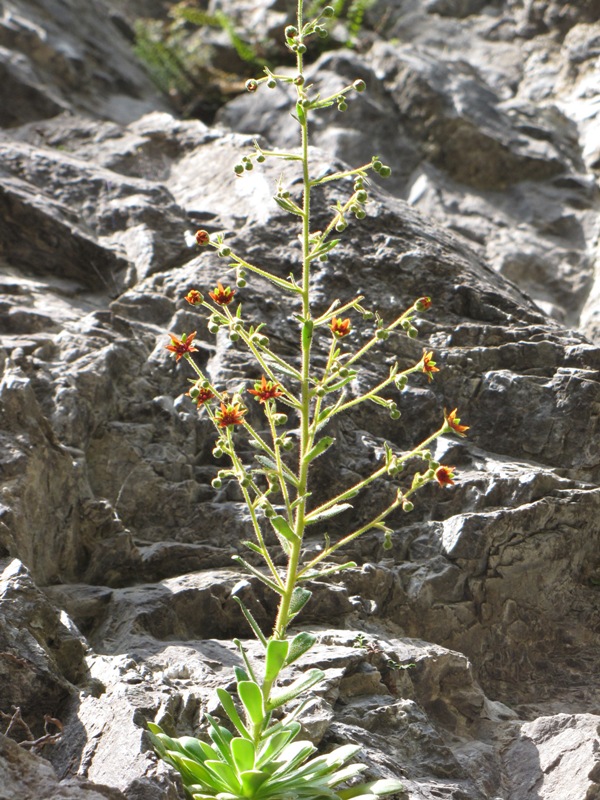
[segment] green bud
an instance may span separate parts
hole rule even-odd
[[[341,98],[338,102],[338,111],[342,112],[346,111],[348,107],[346,102],[342,99]]]
[[[251,477],[246,474],[241,475],[243,476],[238,476],[238,480],[241,486],[245,488],[248,488],[251,484]]]
[[[383,165],[379,171],[380,177],[385,178],[386,178],[390,177],[391,173],[391,169],[389,166]]]
[[[346,229],[347,225],[347,224],[344,220],[340,220],[336,225],[335,227],[336,231],[341,232],[342,232]]]
[[[338,371],[339,376],[342,378],[346,378],[348,375],[348,369],[345,367],[341,367]]]
[[[316,389],[316,395],[319,397],[324,397],[326,394],[326,389],[323,387],[321,386]]]
[[[230,332],[229,337],[230,341],[234,342],[238,341],[240,337],[238,333],[234,330]]]
[[[394,408],[390,409],[390,418],[394,420],[400,418],[401,414],[401,413],[397,408]]]
[[[324,7],[321,13],[321,15],[325,18],[330,18],[334,16],[334,11],[333,7],[328,5]]]
[[[304,109],[309,109],[311,105],[311,101],[307,98],[305,98],[301,100],[301,103]]]
[[[358,92],[364,92],[366,88],[365,80],[359,79],[355,80],[353,84],[353,88]]]
[[[244,165],[244,169],[248,171],[252,170],[253,169],[253,165],[251,161],[248,160]]]
[[[408,379],[406,375],[401,375],[395,379],[395,385],[398,390],[402,391],[406,386],[408,382]]]
[[[220,445],[218,444],[213,448],[212,453],[215,458],[220,458],[223,456],[224,452]]]
[[[361,189],[356,192],[356,200],[357,202],[362,204],[366,202],[368,198],[367,192],[363,190],[365,189]]]
[[[220,326],[215,323],[213,323],[208,325],[208,329],[211,334],[217,334]]]
[[[328,37],[328,31],[324,28],[320,26],[317,32],[319,37],[319,38],[323,39]]]
[[[282,444],[282,448],[286,451],[290,451],[294,448],[294,443],[292,439],[288,437],[287,437],[283,439]]]
[[[256,343],[260,346],[265,347],[267,347],[269,343],[269,340],[267,336],[261,335],[257,335],[255,338]]]
[[[380,329],[376,331],[376,338],[379,340],[387,340],[389,336],[389,332],[386,330]]]
[[[286,414],[282,413],[277,413],[273,415],[273,422],[275,426],[278,426],[283,425],[288,421],[288,417]]]
[[[298,34],[298,32],[297,28],[291,25],[290,25],[285,28],[285,36],[290,39],[294,37]]]
[[[267,87],[271,89],[272,89],[276,88],[277,84],[276,80],[274,79],[269,79],[267,83]]]
[[[362,316],[364,321],[371,321],[374,317],[374,313],[371,311],[368,310],[364,311]]]
[[[383,165],[383,163],[378,159],[374,158],[372,162],[372,167],[374,171],[378,172],[382,169]]]
[[[366,212],[363,208],[359,208],[354,212],[355,214],[356,219],[363,220],[366,216]]]
[[[247,284],[246,278],[238,277],[236,281],[236,284],[238,288],[244,288]]]
[[[231,250],[228,246],[224,246],[218,250],[218,255],[221,257],[227,257],[231,255]]]
[[[276,516],[276,512],[274,508],[269,504],[264,507],[264,513],[267,518],[271,518],[275,516]]]
[[[244,171],[244,165],[242,164],[236,164],[234,167],[234,171],[237,175],[241,175]]]
[[[245,87],[248,92],[255,92],[258,88],[258,82],[254,79],[250,79],[246,81]]]
[[[386,530],[384,535],[383,548],[385,550],[391,550],[393,546],[390,531]]]
[[[306,53],[307,48],[306,47],[303,43],[299,43],[297,46],[296,51],[297,53],[302,54]],[[304,82],[303,78],[302,80],[302,84]]]
[[[402,506],[402,510],[406,512],[407,513],[411,512],[414,508],[414,504],[409,500],[407,500],[407,499],[403,501]]]
[[[364,185],[363,179],[360,176],[355,179],[354,184],[354,191],[359,191],[357,190],[363,189]]]
[[[220,489],[222,486],[222,481],[220,477],[215,477],[211,482],[211,486],[215,489]]]
[[[411,326],[407,332],[408,337],[413,339],[418,337],[418,333],[417,329]]]
[[[319,258],[318,260],[321,262],[325,262],[329,260],[327,254],[322,254]]]

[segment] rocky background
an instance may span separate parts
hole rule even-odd
[[[395,169],[390,181],[373,190],[367,221],[350,225],[339,253],[314,274],[315,295],[322,304],[360,292],[387,317],[425,293],[435,298],[416,342],[398,337],[369,362],[360,380],[375,381],[393,354],[408,363],[428,347],[443,369],[431,385],[420,375],[398,399],[403,414],[397,424],[365,406],[336,425],[337,446],[320,460],[315,485],[328,492],[370,469],[380,456],[385,438],[404,449],[437,428],[443,408],[458,407],[469,438],[441,440],[436,454],[460,474],[455,488],[422,491],[413,513],[396,518],[393,551],[383,551],[381,534],[367,535],[344,555],[360,565],[330,585],[318,583],[302,622],[321,632],[314,660],[328,675],[306,719],[307,735],[324,747],[343,741],[362,742],[372,775],[401,775],[408,800],[592,800],[600,797],[600,426],[600,262],[598,258],[600,141],[600,3],[527,0],[378,0],[367,9],[361,33],[353,39],[343,18],[307,73],[328,92],[360,76],[369,85],[344,114],[323,115],[313,134],[322,168],[367,162],[377,152]],[[194,330],[200,321],[182,298],[191,287],[208,288],[224,275],[217,257],[188,247],[185,237],[199,226],[223,232],[240,252],[285,276],[297,266],[296,232],[271,199],[278,173],[276,163],[235,179],[231,167],[256,135],[281,147],[297,143],[282,89],[208,102],[199,86],[194,119],[181,120],[182,98],[160,94],[133,52],[136,17],[164,18],[170,4],[159,0],[3,0],[0,24],[0,478],[0,722],[0,797],[4,800],[172,800],[182,795],[176,779],[154,756],[143,729],[147,718],[182,733],[198,733],[203,710],[215,710],[213,688],[227,683],[237,656],[229,637],[249,638],[233,598],[239,595],[267,625],[274,601],[231,565],[248,524],[235,487],[213,491],[212,428],[184,396],[188,374],[166,353],[167,333]],[[232,387],[259,376],[241,349],[199,327],[199,362],[214,379]],[[292,355],[297,331],[289,308],[264,284],[254,279],[243,292],[244,309],[267,321],[272,341]],[[292,21],[290,4],[223,2],[220,7],[257,47]],[[222,69],[240,60],[222,30],[196,41]],[[355,506],[359,519],[386,489],[382,484]],[[332,186],[315,207],[323,215],[340,190]]]

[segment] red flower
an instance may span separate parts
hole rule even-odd
[[[197,348],[192,346],[192,342],[196,335],[196,331],[194,331],[187,336],[184,332],[182,335],[181,340],[172,334],[168,334],[171,338],[171,344],[166,346],[166,349],[174,353],[176,357],[176,361],[179,361],[181,357],[189,353],[197,352]]]
[[[436,469],[434,476],[436,480],[441,487],[449,486],[450,485],[454,485],[454,475],[453,470],[456,468],[442,465]]]
[[[233,425],[241,424],[245,423],[243,417],[246,413],[247,409],[243,408],[239,403],[225,405],[224,403],[221,403],[220,410],[216,412],[215,417],[219,426],[223,428]]]
[[[333,334],[339,336],[337,337],[342,337],[346,335],[350,332],[350,321],[349,317],[344,320],[337,318],[334,316],[331,322],[330,327]]]
[[[436,362],[433,359],[433,351],[428,352],[424,352],[423,359],[422,358],[423,364],[422,371],[426,374],[429,382],[433,380],[433,373],[440,370],[435,366]]]
[[[255,395],[255,399],[260,403],[264,403],[269,400],[283,395],[280,386],[277,382],[267,381],[263,374],[261,382],[254,383],[254,389],[248,390],[250,394]]]
[[[430,297],[425,296],[418,299],[415,303],[415,309],[420,312],[426,311],[432,306],[432,301]]]
[[[196,231],[195,236],[196,243],[200,246],[204,246],[209,244],[210,240],[210,236],[206,230],[201,229]]]
[[[188,292],[189,293],[185,296],[185,300],[191,305],[200,305],[203,301],[203,295],[197,290],[193,289]]]
[[[186,394],[194,401],[198,408],[213,399],[214,399],[215,395],[210,389],[202,387],[198,388],[194,387]]]
[[[219,281],[213,292],[209,292],[209,296],[213,299],[213,301],[219,305],[228,305],[232,300],[236,290],[233,290],[229,287],[224,287]]]
[[[460,425],[460,419],[456,417],[457,410],[456,408],[448,414],[444,408],[445,424],[446,431],[443,432],[448,432],[452,431],[462,437],[466,436],[465,430],[466,432],[470,426]]]

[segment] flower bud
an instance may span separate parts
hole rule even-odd
[[[244,169],[247,171],[251,171],[253,169],[253,165],[251,161],[249,159],[244,165]]]
[[[365,203],[368,198],[368,194],[367,193],[364,189],[361,189],[356,192],[356,201],[361,204]]]
[[[222,486],[222,479],[218,476],[211,481],[211,486],[215,489],[220,489]]]
[[[391,173],[392,172],[390,167],[386,165],[383,165],[379,170],[379,174],[381,178],[386,178],[390,177]]]
[[[341,367],[338,371],[339,376],[342,378],[346,378],[348,375],[348,369],[345,367]]]
[[[391,532],[388,530],[386,530],[384,535],[383,548],[385,550],[391,550],[393,546],[392,540],[391,537]]]
[[[285,36],[290,39],[294,38],[298,33],[298,32],[297,28],[291,25],[290,25],[285,28]]]
[[[245,278],[239,277],[236,280],[236,284],[238,288],[244,288],[247,284],[247,282]]]
[[[299,43],[297,46],[296,51],[297,53],[302,55],[302,54],[306,53],[307,48],[306,47],[303,43]],[[303,79],[302,82],[303,84]]]
[[[261,153],[259,153],[256,157],[257,164],[258,163],[262,163],[266,160],[265,156]]]
[[[383,167],[383,163],[378,159],[377,158],[373,158],[372,163],[372,167],[375,172],[380,172],[381,168]]]
[[[400,418],[401,414],[400,410],[396,408],[391,408],[390,411],[390,418],[394,420]]]
[[[355,80],[353,84],[353,88],[358,92],[364,92],[366,88],[365,80],[359,79]]]
[[[216,458],[220,458],[223,456],[224,452],[219,444],[216,444],[212,451],[213,456]]]
[[[414,510],[414,504],[409,500],[405,499],[402,504],[402,510],[408,513]]]
[[[417,338],[418,334],[418,333],[417,329],[412,326],[408,329],[407,333],[408,337],[412,339]]]
[[[272,89],[276,88],[277,84],[276,80],[274,79],[269,79],[267,83],[267,87],[271,89]]]
[[[319,397],[324,397],[326,394],[326,390],[324,387],[320,386],[316,389],[316,395]]]
[[[209,323],[208,327],[208,331],[212,334],[217,334],[219,330],[219,325],[215,323]]]
[[[321,13],[321,15],[325,18],[330,18],[334,16],[334,11],[333,7],[328,5],[324,7]]]
[[[238,333],[234,330],[230,332],[229,337],[230,341],[234,342],[238,341],[240,337]]]
[[[277,413],[273,415],[273,422],[275,426],[278,426],[283,425],[288,421],[288,417],[286,414],[282,413]]]
[[[383,329],[380,329],[376,331],[376,338],[379,340],[387,340],[389,336],[389,332],[388,331]]]
[[[294,78],[294,84],[298,86],[302,86],[304,84],[305,80],[304,76],[301,73]],[[306,49],[303,44],[302,47],[304,47],[304,51],[303,51],[304,53]],[[298,46],[298,50],[299,52],[301,51]]]
[[[344,220],[340,220],[336,225],[335,228],[337,232],[342,232],[346,229],[347,225],[347,224]]]
[[[346,111],[348,107],[347,104],[344,99],[340,99],[339,101],[338,99],[338,111],[342,112]]]
[[[244,165],[242,164],[236,164],[234,167],[234,171],[237,175],[241,175],[244,171]]]
[[[258,82],[254,79],[250,79],[246,81],[245,87],[248,92],[255,92],[258,88]]]
[[[359,208],[354,212],[355,214],[356,219],[361,220],[365,218],[366,216],[366,212],[363,208]]]
[[[374,318],[374,314],[372,311],[366,310],[365,309],[362,316],[364,321],[370,321]]]
[[[294,448],[294,443],[292,439],[288,437],[285,437],[282,442],[282,448],[286,451],[290,451]]]
[[[200,246],[204,246],[209,244],[210,240],[210,236],[206,230],[201,229],[196,231],[195,236],[196,243]]]
[[[432,302],[431,297],[425,296],[418,299],[415,303],[415,307],[416,311],[423,312],[428,310],[432,306]]]

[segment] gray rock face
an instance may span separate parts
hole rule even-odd
[[[353,99],[349,111],[314,127],[316,169],[368,161],[375,150],[395,167],[389,193],[374,186],[367,221],[351,224],[335,257],[315,268],[313,293],[319,306],[360,293],[387,318],[422,295],[432,295],[435,307],[419,323],[419,339],[393,338],[364,366],[352,393],[384,378],[392,355],[407,365],[432,348],[441,371],[432,384],[419,374],[396,399],[403,414],[397,423],[362,405],[331,427],[337,444],[315,464],[314,502],[343,488],[382,459],[384,440],[404,450],[438,427],[444,409],[458,408],[470,436],[438,441],[435,457],[457,468],[457,486],[422,491],[413,513],[393,518],[393,550],[384,550],[382,533],[367,533],[343,554],[359,565],[330,583],[313,582],[314,598],[300,621],[320,634],[312,660],[327,673],[305,719],[306,735],[323,747],[359,741],[373,776],[401,775],[407,800],[588,800],[600,796],[599,725],[600,435],[597,263],[597,7],[548,3],[415,2],[391,4],[383,35],[369,37],[362,53],[324,53],[308,75],[329,91],[362,76],[370,91]],[[167,334],[198,329],[198,364],[230,391],[261,376],[242,349],[208,332],[183,297],[190,288],[209,289],[225,274],[217,256],[187,247],[185,237],[199,226],[224,233],[238,252],[285,277],[299,268],[296,231],[271,198],[281,170],[269,162],[238,179],[231,168],[255,136],[295,147],[279,90],[236,99],[222,111],[223,128],[175,120],[155,98],[105,8],[81,9],[73,26],[63,24],[68,5],[5,3],[0,58],[15,102],[2,111],[0,197],[0,713],[19,707],[34,736],[41,736],[46,713],[65,724],[60,741],[42,750],[54,767],[0,735],[0,798],[175,800],[183,795],[174,775],[156,759],[143,731],[148,718],[178,733],[199,734],[203,712],[217,712],[214,689],[228,683],[239,657],[230,637],[250,638],[234,598],[241,598],[266,628],[275,615],[274,599],[231,564],[250,525],[236,486],[213,490],[212,427],[185,397],[188,375],[166,352]],[[272,342],[292,360],[298,331],[293,311],[260,279],[239,290],[247,315],[265,320]],[[369,514],[394,488],[379,482],[328,530],[334,535]],[[314,200],[317,226],[339,193],[332,186]],[[276,28],[287,11],[265,5],[260,13]],[[140,2],[116,11],[123,16],[159,6]],[[307,540],[308,553],[321,546],[321,530]],[[375,3],[367,14],[374,25],[382,9]]]

